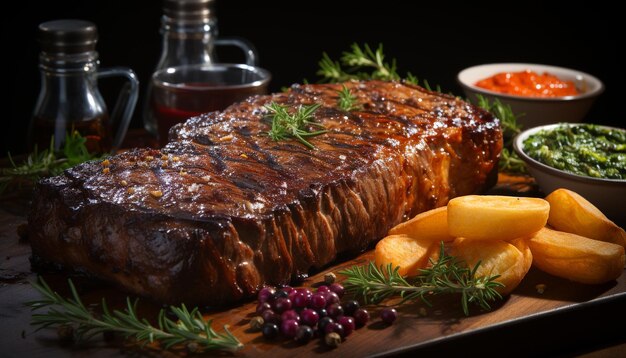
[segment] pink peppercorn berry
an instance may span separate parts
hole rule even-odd
[[[383,322],[389,325],[390,325],[396,320],[397,316],[397,311],[393,308],[386,308],[381,311],[381,318]]]

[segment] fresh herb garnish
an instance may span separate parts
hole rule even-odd
[[[337,61],[333,61],[326,52],[323,52],[322,59],[318,62],[319,68],[316,74],[323,77],[323,82],[342,82],[358,78],[355,76],[347,73],[343,71],[339,62]]]
[[[86,138],[82,137],[76,130],[66,136],[62,149],[58,152],[54,150],[54,137],[51,138],[50,147],[40,152],[35,148],[33,152],[29,154],[26,160],[20,165],[16,164],[9,152],[8,157],[12,167],[0,169],[0,194],[10,185],[32,185],[38,180],[43,177],[58,175],[66,169],[86,161],[99,158],[102,156],[89,153],[86,146]]]
[[[385,56],[383,52],[383,45],[380,44],[374,53],[367,43],[362,50],[356,43],[353,43],[351,47],[352,52],[344,52],[341,58],[342,63],[355,69],[366,68],[373,68],[373,72],[367,75],[369,78],[383,80],[399,80],[400,78],[397,72],[396,59],[392,59],[391,64],[384,62]]]
[[[342,109],[346,111],[350,111],[355,110],[360,108],[360,106],[357,102],[357,97],[353,95],[351,91],[343,84],[342,90],[338,91],[338,106]]]
[[[295,138],[310,149],[317,148],[304,138],[320,135],[328,131],[324,129],[309,132],[308,128],[312,126],[320,128],[324,128],[323,124],[313,122],[313,114],[320,106],[320,104],[304,105],[300,105],[293,114],[288,112],[290,107],[273,102],[264,106],[272,114],[271,123],[271,129],[266,133],[270,138],[275,141],[285,140],[289,138]]]
[[[491,113],[500,120],[504,141],[499,164],[499,171],[514,174],[527,174],[526,165],[512,149],[512,143],[514,139],[521,131],[521,126],[517,122],[518,115],[514,114],[509,104],[505,105],[497,98],[491,103],[488,98],[477,94],[477,106],[486,110]]]
[[[390,63],[384,61],[383,45],[380,43],[374,52],[368,44],[364,44],[362,49],[358,44],[352,43],[350,51],[343,52],[340,61],[333,61],[326,52],[322,53],[322,59],[318,62],[319,68],[316,74],[322,77],[321,82],[330,83],[334,83],[343,82],[351,80],[368,80],[372,79],[388,81],[398,81],[403,80],[407,83],[415,85],[421,85],[429,91],[433,90],[426,79],[421,84],[418,78],[409,71],[403,79],[398,73],[397,70],[396,58],[393,58]],[[441,88],[438,84],[434,90],[441,92]]]
[[[428,297],[440,294],[453,293],[461,294],[461,305],[465,315],[469,315],[469,304],[473,303],[484,309],[490,309],[489,302],[502,298],[495,288],[504,287],[501,283],[494,281],[498,276],[475,277],[480,261],[471,269],[467,268],[464,263],[452,256],[446,254],[442,242],[439,258],[436,262],[430,261],[432,266],[426,269],[422,269],[418,276],[406,278],[399,275],[397,266],[394,270],[391,264],[379,268],[372,262],[364,266],[356,266],[339,272],[348,278],[344,281],[344,286],[348,292],[361,297],[365,303],[378,303],[387,298],[395,296],[401,296],[403,302],[419,299],[430,305]]]
[[[489,99],[481,95],[477,95],[478,107],[482,108],[493,114],[495,116],[500,120],[506,147],[511,146],[513,138],[521,132],[521,126],[517,122],[518,116],[522,116],[524,114],[518,115],[512,112],[512,108],[508,105],[503,104],[497,97],[492,103]]]
[[[415,85],[419,85],[419,81],[418,77],[414,75],[410,72],[408,72],[406,78],[404,79],[407,83]]]
[[[374,52],[367,43],[362,48],[354,42],[351,47],[351,51],[343,52],[341,58],[341,62],[331,60],[327,53],[323,52],[322,59],[319,63],[318,75],[322,76],[324,82],[342,82],[350,80],[365,80],[369,79],[388,80],[400,80],[401,78],[396,70],[396,60],[392,59],[391,63],[385,62],[382,43]],[[342,65],[348,69],[343,70]],[[371,72],[363,72],[368,70]]]
[[[527,170],[526,165],[522,159],[512,150],[508,148],[503,147],[501,151],[500,159],[498,164],[500,172],[505,172],[511,174],[528,174]]]
[[[142,344],[158,342],[163,349],[179,350],[184,349],[192,353],[214,350],[233,351],[244,347],[224,326],[224,333],[218,333],[211,328],[211,320],[206,321],[196,307],[190,312],[184,304],[179,307],[171,306],[168,312],[176,317],[177,321],[168,318],[164,309],[160,310],[158,317],[158,326],[154,326],[146,319],[140,319],[136,312],[137,301],[133,302],[128,297],[126,308],[122,311],[115,310],[110,311],[104,298],[102,299],[101,314],[96,315],[83,304],[72,281],[68,280],[73,298],[65,298],[52,290],[40,276],[39,282],[31,284],[45,297],[39,300],[26,303],[33,311],[44,308],[48,308],[48,312],[41,314],[33,314],[31,324],[41,329],[52,327],[63,327],[68,329],[76,340],[87,340],[98,334],[108,332],[118,333],[127,338],[132,338]]]

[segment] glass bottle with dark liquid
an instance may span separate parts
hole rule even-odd
[[[42,23],[39,27],[39,36],[42,49],[40,55],[41,89],[30,126],[29,137],[29,146],[41,149],[49,148],[53,137],[54,151],[62,148],[66,135],[76,131],[86,139],[86,148],[93,153],[103,153],[118,149],[125,135],[137,100],[138,84],[135,74],[129,69],[123,68],[98,69],[98,54],[95,50],[97,39],[97,28],[92,22],[79,20],[58,20]],[[117,75],[125,76],[129,80],[121,92],[112,117],[122,117],[114,136],[106,105],[97,87],[97,79]]]
[[[214,52],[214,46],[234,46],[239,48],[243,51],[247,64],[252,66],[256,65],[258,56],[255,49],[249,42],[239,38],[217,38],[217,18],[215,14],[215,0],[163,0],[163,15],[161,20],[162,52],[155,71],[180,65],[211,64],[217,62]],[[144,127],[147,131],[160,138],[162,144],[166,141],[169,128],[158,128],[159,124],[155,116],[151,98],[153,90],[151,81],[147,83],[146,98],[143,110]],[[172,124],[176,124],[198,113],[179,113],[172,117]],[[161,123],[161,127],[166,127],[165,123]]]

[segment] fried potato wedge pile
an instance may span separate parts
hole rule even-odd
[[[560,231],[571,233],[596,240],[614,243],[626,248],[626,232],[620,227],[606,217],[603,213],[587,200],[575,192],[565,189],[557,189],[545,198],[550,204],[550,212],[548,223],[550,226]]]
[[[558,189],[544,199],[506,196],[472,195],[454,198],[446,206],[422,213],[390,230],[389,235],[378,243],[375,250],[375,261],[378,266],[392,264],[403,275],[415,275],[429,264],[429,259],[436,261],[440,243],[445,242],[449,251],[472,268],[478,263],[477,276],[500,276],[495,280],[504,284],[498,291],[504,295],[509,294],[520,284],[532,265],[552,275],[578,282],[589,284],[599,284],[617,279],[624,272],[626,237],[624,230],[608,219],[592,204],[576,193],[565,189]]]
[[[598,284],[610,281],[619,277],[623,273],[625,260],[624,250],[622,246],[588,238],[574,234],[544,228],[529,240],[529,246],[533,255],[533,264],[543,271],[556,276],[587,284]]]

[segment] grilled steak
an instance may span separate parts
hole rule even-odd
[[[342,252],[359,253],[384,236],[391,227],[422,211],[445,205],[450,198],[475,192],[485,187],[498,159],[502,144],[498,120],[488,113],[454,97],[402,83],[371,81],[345,83],[356,97],[361,108],[348,113],[337,106],[339,84],[295,85],[285,93],[254,97],[223,110],[195,117],[170,129],[170,143],[161,150],[135,149],[101,161],[82,164],[38,184],[29,223],[33,257],[75,269],[118,283],[129,291],[165,302],[219,305],[233,302],[252,295],[266,284],[287,284],[293,276],[328,264]],[[313,150],[294,140],[276,142],[268,137],[268,110],[263,106],[273,101],[293,108],[318,102],[321,106],[314,114],[314,120],[328,128],[328,133],[309,139],[317,148]]]

